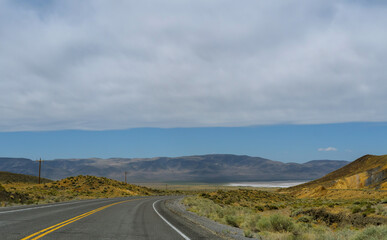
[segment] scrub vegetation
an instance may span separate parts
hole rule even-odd
[[[226,191],[204,192],[200,193],[195,196],[185,198],[184,203],[191,211],[219,222],[243,229],[246,236],[267,239],[333,239],[337,240],[358,239],[382,239],[387,240],[387,155],[378,156],[372,155],[366,155],[339,169],[330,173],[323,177],[307,183],[281,190],[275,193],[244,189]]]
[[[303,199],[297,199],[287,195],[283,194],[241,189],[241,190],[209,192],[204,192],[195,196],[186,197],[183,201],[188,210],[205,217],[209,218],[218,222],[243,229],[246,237],[269,239],[345,239],[384,239],[387,234],[387,200],[380,199],[378,200],[367,199],[357,200],[339,200]]]
[[[258,190],[262,190],[272,192],[279,190],[280,188],[255,187],[245,186],[231,186],[225,185],[221,183],[208,183],[186,182],[175,182],[155,183],[151,183],[136,183],[137,185],[144,186],[149,188],[167,191],[177,192],[185,194],[194,194],[204,192],[209,192],[221,190],[234,190],[243,189]]]
[[[22,181],[11,181],[7,179],[0,184],[0,205],[5,206],[17,204],[35,204],[57,202],[72,200],[83,199],[105,198],[130,196],[139,195],[150,195],[161,194],[164,192],[157,190],[153,190],[146,187],[142,187],[131,184],[126,184],[122,182],[102,177],[88,176],[81,175],[76,177],[70,177],[56,181],[46,181],[46,183],[40,184]]]

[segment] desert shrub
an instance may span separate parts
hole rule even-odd
[[[257,228],[257,224],[261,217],[259,214],[250,214],[252,215],[245,216],[243,224],[241,226],[242,228],[247,229],[248,229],[254,232],[258,232],[260,230]]]
[[[215,203],[223,205],[229,205],[246,207],[253,208],[258,205],[257,210],[260,211],[264,210],[261,205],[267,205],[266,208],[273,209],[277,209],[282,208],[286,205],[276,204],[285,201],[289,202],[295,199],[287,195],[282,194],[256,190],[239,189],[237,190],[233,190],[227,191],[219,190],[215,192],[211,193],[201,193],[200,197],[206,198],[211,200]]]
[[[254,236],[251,230],[247,229],[245,230],[244,231],[244,236],[249,238],[253,238]]]
[[[366,228],[355,236],[353,239],[354,240],[380,240],[387,239],[387,226],[385,225],[381,226],[371,226]]]
[[[357,206],[352,207],[351,212],[355,214],[356,213],[358,213],[362,211],[362,208],[360,206],[356,205]]]
[[[294,230],[295,226],[293,219],[290,218],[283,215],[277,214],[275,214],[268,217],[264,217],[259,220],[258,223],[258,229],[261,231],[284,232],[290,232]]]
[[[198,215],[206,217],[219,222],[225,224],[235,227],[238,227],[251,232],[258,232],[257,223],[260,219],[260,215],[256,213],[253,209],[237,206],[221,206],[208,199],[200,197],[187,197],[182,201],[188,208],[188,210],[197,213]]]
[[[240,222],[238,218],[236,216],[232,215],[226,215],[225,217],[226,223],[234,227],[238,227],[240,226]]]
[[[260,231],[272,231],[271,223],[268,217],[262,217],[257,223],[257,229]]]
[[[373,208],[371,204],[369,204],[365,206],[363,210],[362,208],[363,212],[363,214],[366,215],[370,214],[375,213],[375,209]]]
[[[353,204],[358,205],[364,205],[367,203],[364,201],[354,201]]]
[[[199,195],[204,198],[208,198],[211,196],[207,193],[203,193]]]
[[[324,222],[325,224],[330,225],[335,224],[339,224],[346,220],[345,219],[346,217],[342,214],[334,214],[329,212],[322,208],[313,208],[306,210],[298,213],[301,214],[301,213],[309,216],[312,217],[313,220],[318,221]]]
[[[202,198],[192,197],[188,197],[184,199],[184,203],[188,206],[189,210],[198,214],[199,215],[203,216],[208,217],[214,220],[218,220],[223,219],[223,218],[225,214],[225,210],[221,207],[218,205],[214,204],[211,200]],[[227,214],[231,215],[234,213],[230,212]]]
[[[312,218],[309,216],[302,216],[296,220],[298,221],[296,222],[299,222],[308,223],[312,221]]]
[[[375,213],[379,215],[386,216],[387,216],[387,210],[382,204],[378,204],[380,205],[375,206]]]
[[[294,229],[294,224],[293,219],[290,218],[283,215],[277,214],[273,214],[275,215],[270,216],[270,220],[273,230],[279,232],[283,231],[290,232]]]
[[[332,213],[323,208],[313,208],[318,204],[331,204],[334,202],[325,201],[297,200],[296,204],[292,205],[293,209],[291,214],[297,221],[284,215],[276,214],[269,216],[263,216],[257,213],[257,206],[263,206],[268,203],[257,202],[249,207],[241,207],[245,204],[239,204],[225,205],[223,200],[230,200],[234,201],[237,197],[233,196],[229,196],[229,192],[223,192],[221,196],[210,195],[212,199],[216,197],[219,200],[209,200],[208,195],[193,197],[188,197],[183,200],[188,209],[191,211],[219,222],[243,229],[245,237],[256,237],[266,239],[282,239],[329,240],[365,240],[387,239],[382,237],[387,236],[385,219],[379,215],[386,209],[383,203],[376,203],[369,201],[360,201],[355,204],[349,201],[340,203],[351,210],[356,208],[361,210],[355,214],[349,213]],[[380,216],[371,216],[363,217],[362,212],[374,212]],[[371,225],[383,225],[383,227],[367,227],[363,231],[356,229]]]
[[[268,204],[264,206],[269,210],[277,210],[280,208],[276,205],[272,204]]]
[[[260,212],[264,211],[264,207],[260,206],[261,205],[257,205],[254,207],[256,211],[260,211]]]
[[[326,205],[329,207],[332,208],[336,207],[335,206],[335,204],[334,203],[330,203]]]
[[[337,240],[351,239],[356,234],[356,230],[350,229],[352,228],[346,227],[348,228],[343,228],[338,230],[334,232]]]
[[[304,213],[306,210],[301,208],[293,208],[291,211],[291,212],[290,216],[293,217],[295,217],[299,215]]]

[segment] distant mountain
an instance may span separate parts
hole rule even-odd
[[[123,181],[124,177],[124,172],[127,171],[127,180],[131,182],[157,182],[176,181],[199,182],[221,182],[244,181],[300,180],[307,180],[319,178],[330,172],[342,167],[350,162],[345,161],[327,160],[316,160],[301,164],[297,163],[285,163],[257,157],[222,154],[208,155],[177,157],[173,158],[165,157],[138,159],[121,158],[101,159],[96,158],[90,159],[65,159],[47,160],[42,163],[42,176],[51,179],[61,179],[69,176],[84,175],[90,175],[107,177]],[[38,166],[38,162],[22,158],[0,158],[0,170],[33,175],[37,174]]]
[[[316,190],[335,189],[380,189],[387,190],[387,155],[376,156],[374,155],[366,155],[347,165],[328,174],[323,177],[310,182],[289,188],[286,190],[301,191],[305,191],[306,196],[310,190],[314,190],[314,194],[319,192]]]

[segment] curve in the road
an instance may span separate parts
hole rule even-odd
[[[130,199],[132,200],[127,200],[114,203],[101,207],[69,219],[49,227],[41,230],[26,237],[21,239],[22,240],[36,240],[41,238],[63,227],[95,213],[112,206],[126,202],[138,200],[139,199]],[[156,201],[152,204],[153,208],[153,209],[162,220],[166,223],[181,236],[186,240],[192,240],[188,237],[178,229],[162,216],[156,208],[155,205],[157,202],[161,201],[161,199]]]
[[[167,207],[167,203],[171,203],[180,198],[175,196],[155,196],[149,197],[134,196],[127,198],[85,200],[69,203],[52,204],[43,206],[20,206],[0,208],[0,240],[12,240],[19,239],[30,240],[37,239],[41,240],[46,239],[56,239],[60,240],[73,239],[83,240],[98,239],[106,239],[125,240],[129,239],[144,240],[155,240],[166,239],[170,240],[207,239],[221,239],[201,225],[196,224],[186,219],[181,214],[177,214],[172,208]]]
[[[123,203],[131,201],[138,200],[139,199],[133,199],[131,200],[127,200],[110,204],[96,209],[85,213],[75,217],[49,227],[32,234],[26,237],[21,239],[22,240],[35,240],[40,238],[63,227],[69,224],[79,220],[95,213],[112,206]]]
[[[158,200],[156,201],[152,204],[154,210],[162,220],[166,222],[169,226],[182,236],[185,240],[190,240],[190,238],[188,237],[173,225],[160,214],[155,207],[155,204],[160,201],[162,200]]]

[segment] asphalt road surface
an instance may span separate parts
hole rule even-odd
[[[100,199],[42,205],[35,205],[15,207],[0,208],[0,239],[84,239],[132,239],[136,240],[147,239],[165,239],[170,240],[179,239],[219,239],[203,228],[192,223],[174,214],[164,207],[164,200],[174,197],[128,197],[126,198]]]

